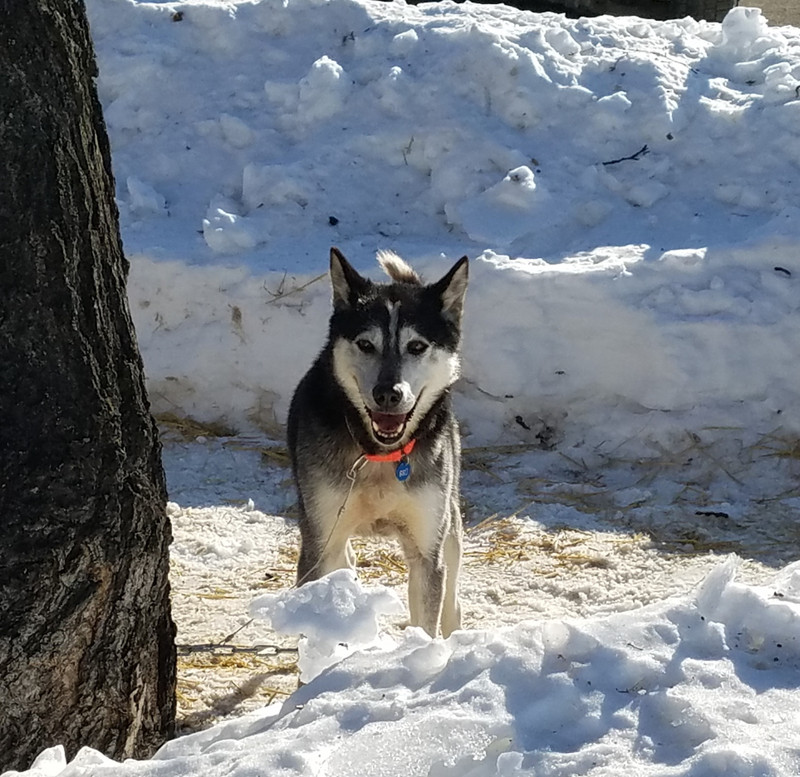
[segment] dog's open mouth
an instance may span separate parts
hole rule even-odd
[[[373,434],[378,441],[383,444],[390,445],[399,441],[402,437],[405,431],[407,423],[410,417],[411,413],[403,414],[394,414],[369,411]]]

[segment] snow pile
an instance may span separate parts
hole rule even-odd
[[[112,142],[124,241],[133,263],[129,290],[155,410],[220,422],[231,430],[281,431],[292,389],[321,345],[329,310],[328,246],[339,245],[360,269],[375,274],[375,249],[391,247],[434,278],[464,252],[473,259],[460,412],[473,443],[516,438],[532,442],[546,429],[550,440],[590,445],[642,436],[668,441],[672,433],[710,425],[800,429],[797,299],[800,217],[796,195],[800,170],[800,30],[769,27],[758,9],[734,8],[722,24],[605,17],[571,20],[555,14],[526,14],[504,6],[441,3],[412,6],[363,0],[278,0],[197,4],[90,0],[89,8],[100,68],[98,85]]]
[[[265,595],[252,602],[251,615],[270,621],[272,628],[279,634],[302,634],[298,644],[300,681],[308,682],[332,665],[358,650],[363,651],[378,644],[380,616],[402,613],[405,607],[393,592],[382,587],[367,591],[359,583],[353,570],[344,569],[333,572],[321,579],[276,595]]]
[[[796,564],[778,575],[771,587],[759,588],[734,582],[737,560],[732,557],[710,574],[694,594],[628,613],[580,621],[527,622],[503,630],[457,632],[446,641],[430,639],[417,629],[408,631],[400,645],[384,652],[355,653],[302,688],[285,703],[166,744],[152,761],[110,765],[87,748],[68,766],[56,751],[49,751],[27,775],[68,777],[137,774],[164,777],[225,775],[279,777],[304,774],[376,777],[504,777],[523,775],[608,777],[621,774],[699,777],[789,777],[800,770],[800,733],[794,723],[800,712],[795,680],[800,664],[800,569]]]

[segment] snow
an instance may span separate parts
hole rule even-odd
[[[331,573],[322,579],[277,595],[264,595],[255,600],[250,607],[254,617],[267,619],[278,634],[303,634],[298,644],[300,680],[306,683],[357,650],[364,650],[377,644],[380,632],[380,615],[399,615],[405,610],[402,602],[391,590],[381,587],[367,591],[360,585],[354,570],[342,569]]]
[[[583,620],[559,619],[523,622],[500,630],[461,630],[446,640],[432,640],[419,629],[408,629],[396,646],[356,652],[299,689],[288,701],[166,744],[150,762],[108,763],[87,747],[69,765],[58,748],[45,751],[27,775],[74,777],[91,774],[234,775],[350,774],[377,777],[414,773],[431,777],[511,777],[515,775],[617,775],[625,771],[639,775],[789,775],[800,769],[796,676],[800,663],[800,611],[795,600],[800,574],[797,563],[785,569],[768,588],[736,583],[736,560],[732,558],[717,567],[693,594],[623,614]],[[320,632],[327,632],[325,595],[317,598]],[[354,592],[355,578],[348,578],[342,588]],[[320,585],[330,591],[335,584],[323,581]],[[314,623],[301,615],[304,628]]]
[[[796,775],[800,769],[796,680],[800,659],[800,570],[797,565],[800,296],[800,29],[769,26],[758,8],[733,8],[722,24],[524,13],[502,5],[324,0],[154,2],[87,0],[99,67],[98,87],[112,144],[122,235],[132,265],[128,288],[154,411],[168,423],[164,453],[171,502],[173,603],[181,645],[249,643],[264,649],[251,658],[180,659],[182,735],[149,760],[114,763],[87,747],[70,760],[56,742],[47,743],[26,777],[97,775],[344,775],[448,777]],[[471,257],[462,379],[454,396],[464,432],[464,492],[468,516],[463,588],[465,629],[442,641],[403,627],[405,574],[392,544],[359,546],[359,577],[346,571],[292,591],[297,542],[292,489],[280,442],[292,389],[323,342],[330,302],[326,257],[332,244],[374,277],[376,250],[393,249],[429,278],[437,278],[462,254]],[[303,685],[298,690],[290,651],[297,645]]]
[[[800,408],[792,400],[800,372],[791,344],[797,340],[798,213],[797,170],[800,163],[800,39],[795,28],[770,28],[758,9],[738,8],[720,25],[686,19],[660,23],[629,17],[568,20],[556,14],[524,14],[503,6],[312,1],[188,4],[95,0],[88,5],[101,69],[98,85],[113,145],[123,235],[132,266],[129,292],[156,413],[179,412],[244,433],[278,431],[285,420],[292,389],[319,347],[328,314],[327,251],[335,243],[362,270],[375,273],[374,252],[392,248],[434,278],[465,252],[473,261],[459,411],[475,444],[517,437],[529,441],[547,424],[567,443],[616,444],[638,436],[642,412],[659,411],[647,433],[662,442],[713,415],[715,425],[800,427]],[[533,431],[526,436],[513,419],[521,415]]]

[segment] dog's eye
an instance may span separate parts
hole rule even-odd
[[[420,355],[426,351],[428,347],[428,344],[420,340],[411,340],[407,345],[407,351],[412,355]]]
[[[356,341],[356,345],[363,353],[367,354],[374,353],[376,349],[374,345],[368,340],[364,339],[360,339]]]

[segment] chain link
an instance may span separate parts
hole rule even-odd
[[[218,643],[204,643],[206,644],[184,645],[176,645],[178,655],[184,656],[199,653],[209,653],[217,655],[240,654],[253,654],[276,655],[284,653],[297,653],[297,647],[284,647],[276,645],[265,645],[241,646]]]

